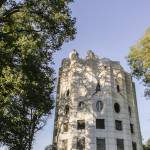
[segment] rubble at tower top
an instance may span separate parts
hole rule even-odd
[[[86,59],[83,59],[79,57],[79,52],[78,54],[77,50],[73,49],[69,54],[69,59],[67,58],[63,59],[65,60],[69,60],[70,58],[70,61],[75,61],[75,62],[80,59],[81,60],[99,60],[105,62],[110,62],[118,64],[120,64],[120,62],[118,61],[114,61],[108,58],[102,57],[100,57],[96,55],[95,54],[92,50],[88,50],[87,52]]]
[[[90,49],[87,53],[86,59],[95,59],[96,57],[93,51],[91,50]]]
[[[79,56],[78,52],[74,49],[69,55],[69,58],[72,60],[78,59],[79,57]]]

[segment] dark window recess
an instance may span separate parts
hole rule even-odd
[[[132,114],[131,107],[129,105],[128,109],[130,117]]]
[[[82,138],[77,138],[77,150],[85,150],[85,138],[84,137]]]
[[[105,139],[99,138],[97,138],[96,141],[97,146],[97,150],[106,150],[106,148]]]
[[[84,109],[85,105],[85,103],[81,101],[80,103],[79,101],[78,108],[80,110]]]
[[[120,105],[117,103],[114,104],[114,109],[116,113],[119,113],[120,111]]]
[[[77,120],[77,129],[80,130],[85,129],[85,120]]]
[[[122,128],[122,121],[118,120],[115,120],[115,122],[116,130],[120,130],[121,132]]]
[[[65,108],[65,115],[68,115],[69,111],[69,105],[66,105]]]
[[[120,92],[120,87],[121,86],[117,85],[117,92]]]
[[[105,129],[105,120],[103,119],[96,119],[96,129]]]
[[[68,97],[70,94],[70,92],[68,88],[66,95]]]
[[[134,133],[134,125],[132,124],[130,124],[130,127],[131,133]]]
[[[99,82],[96,87],[96,92],[101,91],[101,88]]]
[[[117,141],[117,150],[124,150],[124,140],[122,139],[117,139],[116,143]]]
[[[136,142],[132,142],[132,148],[133,150],[137,150],[137,147]]]
[[[64,132],[68,132],[68,122],[66,122],[65,124],[64,122],[63,128]]]
[[[101,101],[97,101],[96,106],[97,111],[99,111],[100,112],[103,108],[103,102]]]
[[[62,140],[62,146],[61,150],[67,150],[67,145],[68,141],[66,140]]]

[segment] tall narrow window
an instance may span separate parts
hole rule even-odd
[[[122,121],[118,120],[115,120],[115,122],[116,130],[120,130],[121,132],[122,128]]]
[[[81,138],[77,138],[77,150],[85,150],[85,138],[83,137]]]
[[[132,115],[131,108],[129,105],[128,109],[130,117]]]
[[[62,140],[62,144],[61,148],[62,146],[61,150],[67,150],[67,145],[68,141],[66,140]]]
[[[67,98],[70,94],[69,88],[66,93]]]
[[[101,88],[99,82],[96,87],[96,92],[101,91]]]
[[[117,85],[117,92],[120,92],[120,87],[121,86]]]
[[[137,147],[136,142],[132,142],[132,146],[133,150],[137,150]]]
[[[69,105],[66,105],[65,108],[65,115],[68,115],[69,111]]]
[[[118,139],[116,140],[117,144],[117,150],[124,150],[124,140],[122,139]]]
[[[103,102],[101,101],[97,101],[96,106],[97,111],[99,111],[100,112],[103,108]]]
[[[65,122],[63,126],[63,128],[64,132],[68,132],[68,122]]]
[[[132,135],[134,132],[134,125],[132,124],[130,124],[130,128]]]
[[[114,104],[114,109],[116,113],[119,113],[120,111],[120,105],[117,103]]]
[[[82,130],[85,129],[85,120],[77,120],[77,128],[78,130]]]
[[[103,119],[96,119],[96,129],[105,129],[105,120]]]
[[[97,138],[96,140],[97,150],[106,150],[106,148],[105,139],[101,138]]]

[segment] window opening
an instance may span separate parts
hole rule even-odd
[[[119,113],[120,111],[120,105],[117,103],[114,104],[114,109],[116,113]]]
[[[82,138],[77,138],[77,150],[85,150],[85,138],[84,137]]]
[[[86,104],[82,101],[80,101],[78,105],[78,109],[80,110],[84,109],[85,105]]]
[[[80,130],[85,129],[85,120],[77,120],[77,129]]]
[[[134,132],[134,125],[132,124],[130,124],[130,128],[132,135]]]
[[[106,150],[105,139],[99,138],[96,139],[97,146],[97,150]]]
[[[64,132],[68,132],[68,122],[65,122],[63,126],[63,128]]]
[[[101,88],[99,82],[96,87],[96,92],[102,91],[101,90]]]
[[[137,150],[137,147],[136,142],[132,142],[132,146],[133,150]]]
[[[122,128],[122,121],[118,120],[115,120],[115,122],[116,130],[120,130],[121,132]]]
[[[66,95],[68,97],[70,94],[70,92],[68,88]]]
[[[121,86],[117,85],[117,92],[120,92],[120,87]]]
[[[105,129],[105,120],[103,119],[96,119],[96,129]]]
[[[66,140],[62,140],[62,146],[61,150],[67,150],[67,145],[68,141]]]
[[[117,139],[117,150],[124,150],[124,140],[122,139]]]
[[[132,115],[131,108],[129,105],[128,109],[130,117]]]
[[[69,105],[66,105],[65,108],[65,115],[68,115],[69,111]]]
[[[100,112],[103,108],[103,102],[101,101],[97,101],[96,106],[97,111],[99,111]]]

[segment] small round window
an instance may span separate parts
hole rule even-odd
[[[114,104],[114,109],[116,113],[119,113],[120,111],[120,105],[117,103]]]
[[[100,112],[103,108],[103,102],[101,101],[97,101],[96,106],[97,111],[99,111]]]

